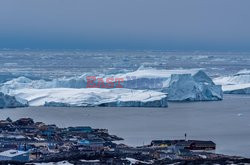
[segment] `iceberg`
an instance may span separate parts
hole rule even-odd
[[[227,94],[250,94],[250,87],[242,88],[242,86],[241,86],[239,87],[237,88],[239,89],[232,89],[232,88],[229,90],[225,90],[224,93]]]
[[[139,69],[133,72],[130,72],[121,74],[111,75],[113,77],[117,77],[122,78],[124,79],[124,83],[122,84],[124,88],[137,89],[147,89],[158,90],[168,86],[169,84],[170,78],[172,74],[192,74],[192,75],[199,71],[201,69],[176,69],[170,70],[162,69],[148,68],[140,67]]]
[[[223,88],[224,93],[229,94],[250,94],[250,70],[248,70],[244,69],[233,75],[226,76],[215,78],[214,81],[217,85],[218,84],[222,85],[222,90]]]
[[[136,89],[150,89],[154,90],[161,89],[164,87],[168,86],[170,78],[172,74],[194,74],[200,70],[198,69],[182,69],[168,70],[160,69],[162,70],[151,68],[140,68],[133,72],[122,73],[106,75],[91,75],[90,73],[86,73],[80,76],[77,76],[57,78],[49,81],[42,80],[32,80],[28,78],[24,77],[18,77],[4,83],[0,85],[0,91],[5,93],[9,93],[13,90],[25,88],[39,89],[54,88],[86,88],[87,84],[86,76],[94,76],[105,79],[112,77],[121,78],[125,81],[122,84],[123,88]]]
[[[133,94],[138,94],[142,92],[147,95],[150,93],[159,92],[163,95],[169,94],[167,100],[172,101],[200,101],[221,100],[223,97],[221,86],[215,84],[211,78],[203,71],[199,69],[188,69],[162,70],[151,68],[140,68],[133,72],[121,73],[109,75],[98,75],[103,79],[111,77],[122,78],[125,80],[122,84],[123,88],[114,88],[108,89],[98,88],[94,90],[91,88],[86,88],[87,81],[86,78],[89,74],[85,74],[81,76],[77,76],[66,78],[66,77],[54,79],[50,81],[40,80],[32,80],[25,77],[19,77],[1,84],[0,91],[10,95],[17,96],[25,99],[29,101],[30,105],[35,106],[42,106],[40,105],[49,106],[136,106],[140,107],[145,106],[157,107],[161,106],[166,107],[165,99],[160,98],[152,100],[139,99],[135,98]],[[130,97],[134,97],[132,100],[124,100],[124,96]],[[107,92],[114,93],[114,95],[110,94]],[[119,95],[122,99],[117,98]]]
[[[48,88],[85,88],[87,83],[86,76],[87,75],[81,75],[83,76],[79,76],[67,78],[63,77],[63,78],[54,79],[50,81],[46,81],[42,79],[40,80],[32,80],[26,77],[23,77],[23,76],[13,79],[2,84],[0,88],[2,92],[8,93],[12,90],[20,89],[25,88],[43,89]]]
[[[206,73],[201,70],[199,71],[194,75],[188,74],[172,74],[171,77],[168,87],[163,90],[167,93],[168,93],[168,100],[171,101],[211,101],[222,100],[223,98],[223,93],[220,85],[215,85],[211,78],[210,77],[206,75]]]
[[[85,74],[81,76],[57,78],[50,81],[40,80],[32,80],[25,77],[20,77],[6,82],[2,84],[0,90],[5,93],[22,98],[27,99],[32,106],[42,106],[40,105],[49,106],[98,106],[144,106],[159,107],[161,103],[163,107],[167,106],[166,100],[159,99],[151,100],[137,99],[128,100],[118,99],[113,96],[106,94],[109,92],[113,93],[118,96],[128,95],[128,97],[133,97],[133,94],[137,94],[143,91],[146,93],[154,93],[151,90],[157,91],[164,95],[168,94],[168,100],[173,101],[197,101],[220,100],[223,98],[220,85],[215,85],[213,81],[206,73],[199,69],[192,69],[160,70],[152,68],[140,68],[134,72],[120,73],[106,76],[102,75],[98,76],[104,79],[110,77],[124,78],[123,88],[101,89],[101,88],[93,90],[92,88],[86,88],[86,76],[90,74]],[[68,98],[61,97],[65,95]],[[107,101],[106,95],[109,99]]]
[[[96,106],[106,106],[111,107],[115,106],[124,107],[168,107],[167,100],[167,95],[164,93],[155,91],[147,90],[137,90],[121,88],[122,89],[115,88],[111,89],[91,88],[83,88],[79,89],[71,88],[59,88],[37,89],[33,89],[26,88],[22,89],[19,89],[12,92],[13,95],[28,100],[30,106],[75,106],[79,107]]]
[[[24,107],[28,106],[28,102],[20,98],[19,98],[5,94],[1,92],[0,93],[0,108],[9,108]]]

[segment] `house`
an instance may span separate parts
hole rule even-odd
[[[0,153],[0,161],[13,161],[24,162],[29,161],[29,153],[24,151],[20,151],[11,149],[12,150],[8,150]]]
[[[178,159],[179,158],[178,155],[174,154],[176,153],[171,153],[164,151],[158,150],[160,151],[154,151],[151,155],[156,159],[162,160],[165,159],[169,159],[173,160],[174,159]]]
[[[41,122],[37,122],[36,121],[35,126],[39,128],[38,129],[41,127],[45,126],[45,123]]]
[[[50,129],[42,131],[41,130],[41,134],[42,136],[51,137],[55,136],[55,132],[56,133],[54,130]]]
[[[183,140],[154,140],[152,141],[151,142],[151,146],[158,147],[165,147],[173,145],[181,141],[185,141]]]
[[[5,120],[0,120],[0,132],[3,130],[7,130],[11,129],[12,125],[9,121]]]
[[[187,149],[179,149],[178,151],[178,155],[183,156],[192,156],[193,155],[191,151]]]
[[[87,139],[89,140],[83,139],[79,141],[78,142],[79,145],[87,146],[93,148],[99,148],[99,149],[104,147],[105,140],[104,142],[104,140],[100,138],[95,138],[97,139]]]
[[[41,130],[41,135],[44,136],[51,137],[56,135],[57,131],[58,128],[54,125],[46,125],[48,126],[43,126]]]
[[[191,140],[190,140],[154,140],[151,142],[151,146],[158,147],[172,146],[173,145],[177,147],[178,148],[193,150],[215,150],[216,148],[216,144],[214,142],[210,141]]]
[[[18,128],[18,130],[24,132],[26,134],[32,133],[30,134],[32,134],[37,132],[37,128],[33,125],[29,125],[25,126],[22,126]]]
[[[187,147],[186,148],[186,149],[193,150],[215,150],[216,148],[216,144],[214,142],[210,141],[205,141],[193,140],[189,140],[190,145]]]
[[[21,141],[26,139],[26,137],[22,135],[8,134],[0,134],[0,141],[9,141],[10,143],[10,141],[14,142],[12,141],[16,142],[17,141]]]
[[[99,149],[104,147],[104,145],[105,141],[103,139],[99,138],[95,139],[91,139],[90,142],[90,147],[93,148],[99,148]]]
[[[192,143],[190,140],[186,141],[185,140],[181,140],[179,141],[175,144],[173,144],[174,147],[179,150],[180,149],[186,149],[190,148],[190,147]]]
[[[91,127],[87,126],[80,126],[78,127],[70,127],[69,126],[68,131],[73,132],[78,132],[87,133],[91,133],[93,131]]]
[[[5,120],[0,120],[0,127],[5,127],[11,124],[9,121]]]
[[[13,143],[0,143],[0,152],[1,152],[11,149],[17,149],[18,147],[18,145]]]
[[[78,144],[86,146],[89,146],[90,145],[90,141],[85,139],[81,139],[83,140],[78,141]]]
[[[19,126],[24,126],[33,125],[34,123],[33,119],[29,118],[22,118],[18,120],[13,123]]]

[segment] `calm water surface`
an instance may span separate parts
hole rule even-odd
[[[110,132],[126,139],[122,142],[131,145],[138,145],[147,144],[154,139],[177,139],[184,138],[184,134],[187,133],[189,139],[213,140],[217,144],[217,148],[216,152],[220,153],[250,157],[250,96],[232,95],[226,95],[224,101],[208,102],[182,103],[169,103],[169,108],[106,108],[102,107],[82,108],[63,108],[41,107],[34,107],[10,109],[0,109],[0,119],[5,119],[9,117],[14,120],[23,117],[30,117],[37,121],[42,121],[46,123],[55,124],[61,127],[87,125],[97,128],[108,128]]]

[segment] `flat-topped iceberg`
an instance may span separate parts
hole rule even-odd
[[[86,88],[87,81],[86,78],[89,74],[85,74],[81,76],[68,78],[60,78],[49,81],[41,80],[32,80],[24,77],[20,77],[6,82],[2,84],[0,90],[8,94],[13,95],[17,94],[22,98],[29,100],[31,105],[35,105],[33,99],[37,102],[43,101],[37,105],[56,106],[94,106],[98,105],[113,106],[160,106],[159,104],[164,104],[161,106],[165,107],[167,103],[163,103],[161,99],[151,100],[144,101],[144,99],[134,100],[122,100],[107,96],[111,100],[105,101],[107,90],[115,95],[124,96],[128,94],[128,91],[139,94],[140,90],[145,91],[152,90],[162,92],[168,95],[168,100],[173,101],[201,101],[220,100],[223,98],[221,88],[219,85],[215,85],[210,77],[206,73],[199,69],[192,69],[160,70],[152,68],[141,68],[133,72],[122,73],[111,75],[103,75],[97,76],[104,79],[110,77],[123,78],[122,89],[97,89],[93,92],[92,88]],[[62,95],[67,95],[67,91],[70,93],[65,100],[60,96]],[[83,94],[91,98],[86,99]],[[127,97],[134,97],[130,93]],[[31,96],[37,96],[34,98],[27,98]],[[75,96],[80,95],[80,100]],[[57,97],[53,97],[57,94],[61,95]],[[45,98],[47,99],[38,99],[36,98]],[[23,95],[19,94],[23,91]],[[46,97],[43,95],[47,93]]]
[[[239,89],[234,89],[232,88],[228,90],[225,90],[224,93],[227,94],[250,94],[250,87],[248,87],[242,88],[242,86],[238,86],[240,87],[236,87]]]
[[[147,90],[136,90],[121,88],[122,89],[115,88],[111,89],[89,88],[73,89],[75,88],[59,88],[37,89],[31,89],[26,88],[22,89],[16,90],[11,93],[14,95],[28,100],[30,106],[84,106],[82,107],[89,106],[115,106],[124,107],[122,106],[129,107],[168,107],[167,101],[167,97],[165,93],[155,91]]]
[[[42,80],[32,80],[28,78],[24,77],[19,77],[11,80],[4,83],[0,85],[0,91],[5,92],[3,93],[8,93],[13,90],[25,88],[41,89],[52,88],[86,88],[87,84],[86,76],[95,76],[98,78],[103,78],[104,80],[111,77],[123,79],[123,82],[121,82],[123,88],[136,89],[161,89],[164,87],[168,86],[170,78],[172,74],[194,74],[200,70],[198,69],[184,69],[166,70],[162,69],[162,70],[151,68],[139,68],[138,70],[131,72],[115,74],[107,75],[91,75],[90,73],[79,76],[57,78],[49,81]]]
[[[135,89],[147,89],[160,90],[169,85],[170,78],[172,74],[190,74],[192,75],[199,71],[201,69],[174,69],[170,70],[162,69],[148,68],[140,67],[139,69],[133,72],[124,73],[120,74],[112,75],[111,76],[123,78],[124,80],[123,86],[126,88]]]
[[[217,85],[218,84],[222,85],[222,90],[223,88],[224,93],[231,94],[250,94],[250,70],[248,70],[244,69],[233,75],[226,76],[215,78],[214,81]]]
[[[1,92],[0,93],[0,108],[9,108],[24,107],[28,106],[28,102],[20,98],[16,98],[16,97],[5,94]]]
[[[222,100],[223,98],[223,93],[220,85],[215,85],[211,79],[202,71],[198,71],[197,73],[193,75],[189,74],[175,74],[171,75],[171,79],[170,80],[169,85],[164,91],[169,94],[168,95],[168,100],[171,101],[209,101]]]

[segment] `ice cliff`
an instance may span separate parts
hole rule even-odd
[[[218,84],[222,85],[222,90],[223,88],[224,93],[231,94],[250,94],[250,70],[249,70],[243,69],[245,70],[242,70],[237,73],[232,75],[215,78],[214,81],[217,85]]]
[[[211,79],[202,71],[198,71],[197,73],[193,75],[189,74],[175,74],[171,75],[171,79],[170,80],[169,85],[164,91],[169,94],[168,95],[168,100],[171,101],[207,101],[222,100],[223,98],[223,93],[220,85],[215,85]]]
[[[0,93],[0,108],[8,108],[23,107],[28,106],[28,102],[22,99],[14,97],[14,96],[7,95],[1,92]]]

